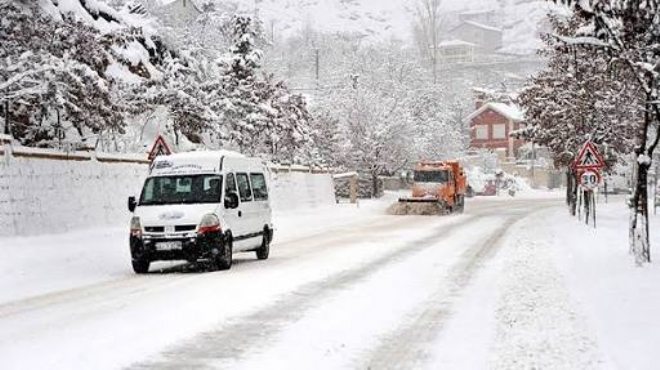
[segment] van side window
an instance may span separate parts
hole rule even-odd
[[[242,202],[248,201],[252,201],[252,194],[250,186],[248,179],[248,175],[245,173],[236,173],[236,177],[239,193],[240,198]]]
[[[236,192],[236,184],[233,172],[226,175],[225,192],[225,197],[228,193],[232,192]]]
[[[250,173],[250,180],[252,187],[254,198],[255,201],[262,200],[268,200],[268,192],[264,175],[260,173]]]

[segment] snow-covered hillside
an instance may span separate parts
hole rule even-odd
[[[382,40],[392,37],[403,39],[409,38],[409,25],[410,21],[404,7],[405,1],[353,0],[262,0],[256,2],[259,13],[264,19],[269,32],[273,31],[276,37],[285,37],[298,30],[310,27],[316,30],[328,32],[348,32],[361,34],[367,37]],[[252,2],[244,2],[243,7],[253,7]]]
[[[332,32],[350,32],[364,35],[366,39],[379,41],[394,38],[408,41],[411,37],[411,24],[416,0],[396,0],[392,1],[370,0],[256,0],[258,1],[240,2],[240,7],[246,11],[254,11],[255,5],[260,15],[264,19],[267,32],[278,38],[285,38],[295,32],[308,27],[319,31]],[[544,29],[546,13],[556,11],[560,7],[541,0],[445,0],[442,4],[442,12],[446,14],[449,22],[463,12],[492,10],[499,15],[499,24],[491,24],[503,30],[503,45],[502,52],[513,54],[532,54],[542,45],[538,33]]]
[[[531,54],[543,46],[540,37],[540,33],[549,31],[549,23],[547,20],[547,14],[565,14],[567,9],[555,4],[546,1],[534,0],[525,2],[511,0],[502,8],[503,20],[503,46],[499,51],[503,53],[514,54]]]

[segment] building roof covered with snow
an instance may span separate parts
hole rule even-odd
[[[482,105],[475,111],[465,118],[466,121],[470,121],[480,115],[484,112],[490,109],[500,114],[506,118],[515,122],[520,122],[524,120],[524,113],[520,108],[515,105],[495,102],[489,102]]]
[[[441,41],[438,45],[440,48],[447,47],[463,46],[472,47],[477,46],[476,44],[462,40],[452,39],[453,40],[449,40]]]
[[[494,27],[471,21],[464,21],[449,31],[449,35],[453,38],[478,45],[482,51],[488,52],[492,52],[500,48],[502,44],[503,31],[499,28]]]

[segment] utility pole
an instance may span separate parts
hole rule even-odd
[[[655,174],[653,184],[653,214],[656,215],[658,214],[658,173],[660,169],[659,167],[658,169],[658,164],[656,161],[655,168]]]
[[[533,140],[531,144],[532,148],[532,160],[531,167],[532,183],[532,187],[535,188],[537,187],[535,173],[535,158],[536,160],[535,144]]]
[[[58,144],[60,151],[62,148],[62,138],[61,133],[62,135],[61,126],[61,121],[59,109],[57,109],[57,122],[56,135],[58,139]]]
[[[271,44],[274,44],[275,42],[274,29],[275,25],[275,21],[273,20],[272,19],[270,23],[271,29]]]
[[[10,124],[9,113],[9,102],[7,99],[5,102],[5,118],[4,133],[11,136]]]
[[[319,81],[320,77],[320,55],[319,50],[317,47],[315,50],[315,71],[316,89],[318,90],[320,85]]]

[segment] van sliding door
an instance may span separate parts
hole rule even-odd
[[[244,228],[244,233],[238,237],[240,244],[240,249],[250,249],[259,246],[261,243],[262,238],[260,234],[262,230],[260,225],[258,204],[254,200],[254,194],[247,173],[236,173],[236,182],[238,189],[241,206],[239,207],[242,212],[242,216],[238,219]]]

